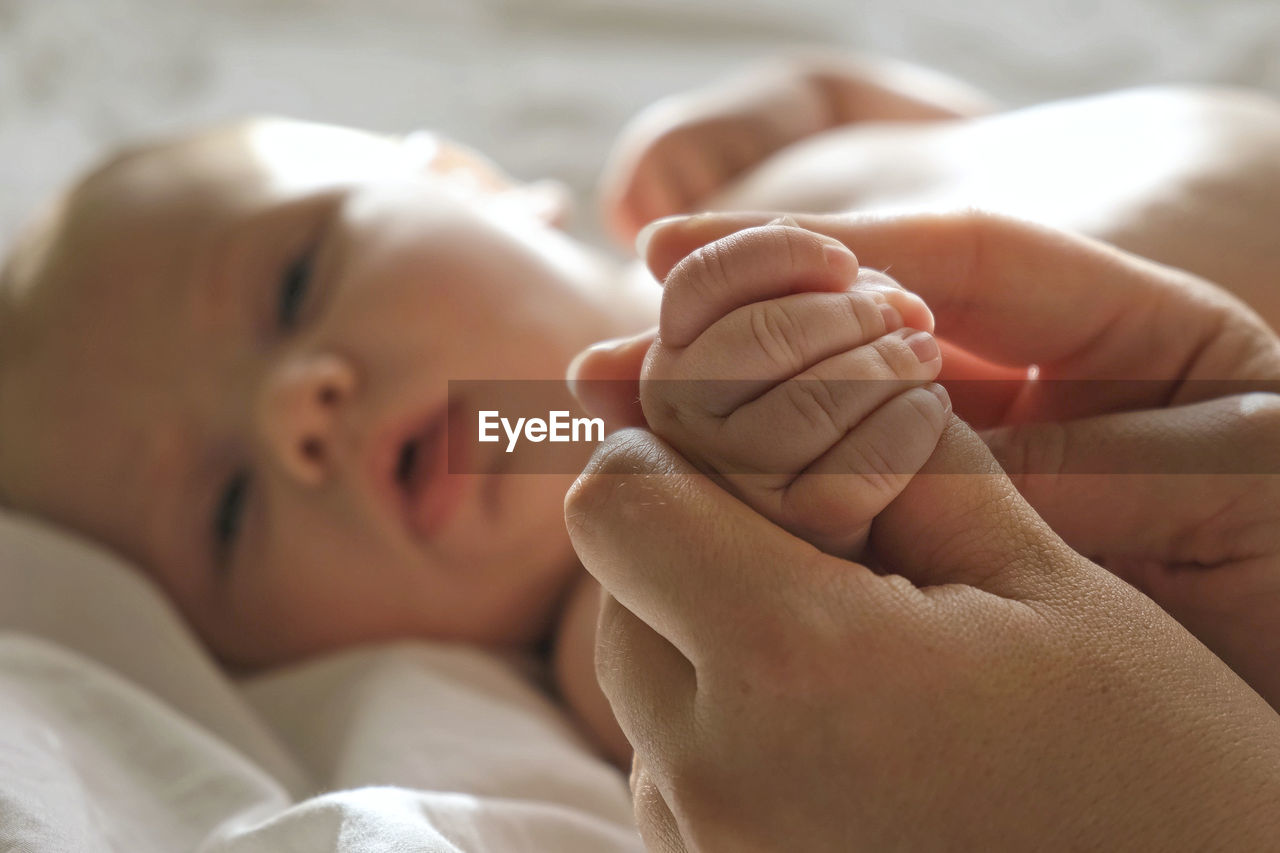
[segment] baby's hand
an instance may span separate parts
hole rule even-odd
[[[702,88],[663,99],[641,112],[623,128],[602,174],[600,194],[603,217],[615,239],[629,246],[640,228],[656,218],[714,207],[712,197],[765,159],[789,145],[829,129],[850,123],[872,121],[904,122],[962,118],[982,114],[992,109],[990,99],[970,87],[933,71],[890,60],[808,51],[770,60]]]
[[[833,126],[826,95],[799,63],[772,62],[702,88],[663,99],[642,111],[623,129],[602,175],[600,195],[605,222],[616,239],[629,246],[639,229],[652,219],[705,208],[707,199],[740,174],[788,144]]]
[[[904,489],[934,451],[951,407],[945,391],[934,382],[941,365],[931,314],[923,302],[878,271],[860,270],[853,254],[839,242],[789,224],[776,223],[739,232],[700,248],[677,264],[666,279],[659,330],[641,375],[640,400],[649,428],[758,512],[829,553],[858,558],[872,519]]]

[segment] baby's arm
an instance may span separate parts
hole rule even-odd
[[[854,255],[838,242],[782,222],[744,231],[700,248],[675,266],[666,281],[658,336],[650,350],[641,378],[640,399],[649,428],[758,512],[828,552],[859,560],[872,519],[897,496],[932,454],[950,412],[946,392],[934,382],[942,362],[932,334],[932,316],[922,301],[880,273],[859,269]]]
[[[605,219],[617,239],[629,245],[641,226],[659,217],[701,209],[704,202],[738,176],[789,144],[841,125],[867,121],[898,122],[966,118],[992,111],[992,101],[977,91],[942,74],[899,62],[813,52],[770,61],[692,92],[667,98],[642,111],[623,129],[603,173],[600,191]]]

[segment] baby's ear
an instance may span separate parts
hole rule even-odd
[[[514,184],[500,192],[497,200],[504,208],[539,220],[552,227],[561,229],[566,226],[571,216],[573,207],[571,192],[566,184],[556,180],[546,179],[528,183]]]

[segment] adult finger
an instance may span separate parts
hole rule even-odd
[[[639,381],[644,360],[657,334],[655,327],[632,337],[607,340],[596,343],[576,355],[567,368],[566,379],[570,391],[589,414],[604,418],[610,430],[631,426],[643,426],[645,422],[639,395]]]
[[[631,429],[612,434],[598,449],[566,497],[566,521],[573,544],[584,566],[619,603],[672,643],[694,665],[723,654],[750,656],[754,648],[772,656],[778,643],[795,634],[790,622],[813,604],[812,589],[840,583],[851,589],[857,610],[849,615],[875,623],[888,593],[879,589],[880,579],[862,566],[829,556],[772,524],[698,472],[662,440],[645,431]]]
[[[1225,510],[1243,507],[1249,495],[1265,493],[1280,469],[1280,396],[1258,393],[1157,410],[1118,413],[1059,423],[1041,423],[990,430],[983,437],[1022,495],[1059,534],[1078,551],[1111,562],[1116,559],[1207,565],[1225,561],[1232,552],[1242,555],[1248,550],[1249,526],[1258,522],[1253,513]]]
[[[873,524],[871,541],[882,564],[920,586],[937,587],[963,583],[1008,599],[1052,603],[1072,600],[1085,585],[1080,582],[1086,574],[1098,575],[1102,571],[1075,553],[1024,500],[980,438],[969,426],[953,416],[943,431],[933,455]]]
[[[676,648],[608,594],[602,598],[596,633],[595,662],[597,679],[624,734],[637,752],[657,756],[669,754],[671,742],[686,740],[693,727],[693,710],[696,682],[693,666]]]
[[[978,429],[1009,422],[1018,402],[1026,391],[1034,369],[1027,366],[1013,367],[996,363],[976,355],[940,337],[938,342],[942,355],[942,366],[938,381],[947,388],[957,414],[968,423]]]
[[[685,853],[686,847],[681,836],[677,822],[654,776],[649,770],[643,757],[637,753],[634,758],[630,782],[633,800],[633,807],[638,829],[647,850],[659,853]]]
[[[1153,280],[1154,265],[1084,238],[1006,217],[971,212],[896,216],[821,215],[792,217],[799,227],[835,238],[856,252],[861,265],[890,271],[897,282],[923,297],[935,313],[940,334],[980,355],[991,358],[996,345],[1000,363],[1054,363],[1077,353],[1084,342],[1106,345],[1100,334],[1161,291]],[[654,276],[661,276],[694,248],[768,221],[768,213],[737,213],[678,217],[654,223],[647,235],[646,260]],[[1118,366],[1130,371],[1135,366],[1128,360]]]
[[[1280,359],[1267,326],[1242,303],[1206,282],[1082,237],[1002,216],[970,213],[894,216],[795,216],[798,225],[835,238],[854,249],[864,267],[887,268],[899,283],[922,296],[934,311],[939,335],[997,364],[1039,364],[1042,378],[1150,379],[1159,381],[1105,389],[1123,399],[1073,399],[1066,403],[1053,399],[1054,385],[1046,383],[1036,390],[1045,396],[1041,415],[1057,418],[1132,405],[1135,392],[1151,405],[1166,402],[1171,393],[1195,394],[1197,389],[1180,384],[1187,378],[1269,380],[1280,374]],[[647,234],[646,258],[654,275],[661,275],[689,248],[768,220],[769,214],[709,214],[662,221]],[[1201,398],[1218,393],[1205,388]]]

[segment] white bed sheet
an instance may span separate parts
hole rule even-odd
[[[413,850],[520,851],[632,851],[640,849],[623,775],[593,755],[559,710],[536,687],[522,664],[464,647],[419,643],[359,648],[235,683],[214,665],[160,594],[130,567],[95,547],[39,522],[0,512],[0,850],[40,853],[87,851],[246,853],[250,851],[331,850],[349,853]]]

